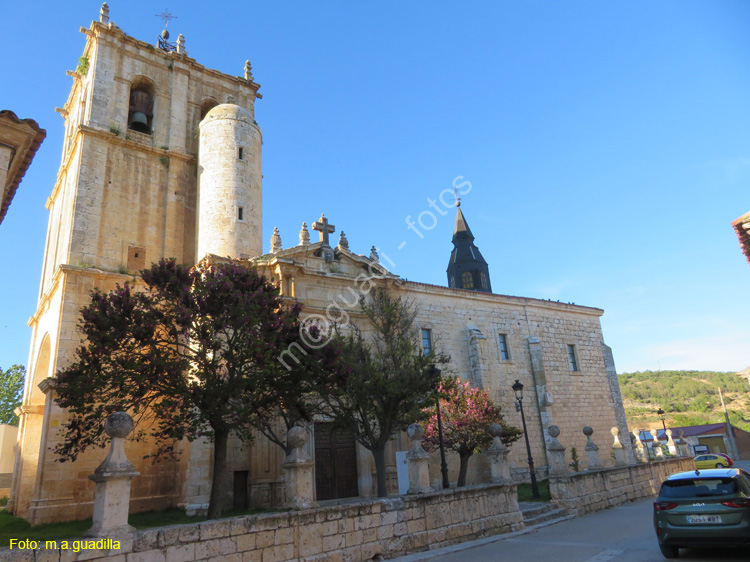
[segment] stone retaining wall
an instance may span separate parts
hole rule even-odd
[[[119,550],[46,550],[42,544],[38,550],[0,549],[0,562],[106,560],[113,562],[195,562],[199,561],[248,562],[273,562],[364,561],[380,555],[387,558],[524,528],[523,517],[518,508],[516,485],[489,484],[427,494],[369,500],[354,500],[343,505],[327,506],[308,510],[258,515],[137,531],[121,544]]]
[[[550,478],[550,492],[552,499],[558,506],[567,510],[570,514],[579,515],[589,512],[596,511],[657,494],[662,481],[674,473],[694,469],[693,458],[677,458],[668,460],[624,467],[608,468],[590,472],[580,472]]]

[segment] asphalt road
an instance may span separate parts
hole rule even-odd
[[[544,562],[660,562],[664,560],[658,548],[652,521],[653,497],[552,525],[527,534],[514,534],[484,539],[450,547],[429,553],[420,553],[395,559],[401,562],[415,562],[419,560],[429,560],[435,562],[490,562],[507,561]],[[687,562],[730,561],[750,561],[750,548],[738,549],[681,549],[679,559]],[[750,473],[750,461],[744,461],[739,465]]]

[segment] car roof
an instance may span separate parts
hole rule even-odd
[[[730,478],[739,476],[742,471],[737,468],[725,468],[719,469],[713,468],[715,469],[696,470],[677,473],[670,475],[665,481],[671,481],[687,479],[704,478]]]

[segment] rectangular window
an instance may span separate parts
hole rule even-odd
[[[244,210],[242,206],[238,206],[237,209],[237,220],[239,221],[243,221],[244,219]]]
[[[431,334],[431,329],[421,329],[422,340],[422,344],[423,350],[424,355],[429,355],[432,349]]]
[[[576,352],[575,345],[570,344],[567,346],[568,350],[568,355],[570,366],[571,372],[575,372],[579,371],[578,361],[576,356]]]
[[[507,334],[499,334],[499,342],[500,354],[502,361],[506,361],[510,360],[510,353],[507,340]]]
[[[244,149],[241,145],[239,148],[238,146],[238,158],[239,160],[243,160],[244,158]]]

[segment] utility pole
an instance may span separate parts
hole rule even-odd
[[[726,425],[729,435],[731,445],[734,451],[732,452],[734,460],[740,460],[738,447],[736,441],[733,429],[729,419],[728,413],[723,396],[722,392],[721,387],[718,388],[723,409],[725,418]]]

